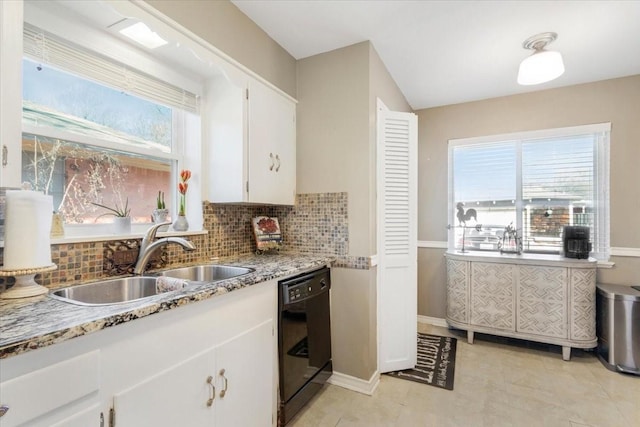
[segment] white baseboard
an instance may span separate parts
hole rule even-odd
[[[418,323],[430,324],[430,325],[442,327],[448,328],[448,325],[445,319],[426,316],[418,315]]]
[[[368,381],[334,371],[332,375],[327,382],[331,384],[368,395],[373,395],[380,381],[380,374],[377,370]]]

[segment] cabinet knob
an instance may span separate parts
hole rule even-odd
[[[276,154],[275,158],[277,162],[277,165],[275,171],[278,172],[280,168],[281,163],[280,160],[279,155]]]
[[[0,405],[0,417],[4,416],[8,411],[9,410],[9,406],[5,405]]]
[[[223,378],[224,382],[224,387],[221,391],[220,394],[220,398],[224,398],[228,389],[228,381],[226,377],[225,376],[225,369],[221,369],[219,373],[219,375]]]
[[[207,407],[211,407],[213,404],[215,397],[215,393],[216,393],[214,384],[213,383],[213,378],[212,376],[208,376],[206,382],[209,385],[210,389],[210,396],[206,403]]]
[[[271,164],[269,168],[270,171],[272,171],[274,167],[275,166],[273,153],[270,153],[269,156],[270,156]]]

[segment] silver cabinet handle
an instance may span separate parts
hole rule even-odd
[[[7,166],[8,160],[8,149],[6,145],[3,145],[2,148],[2,166]],[[1,416],[4,414],[0,415]]]
[[[219,373],[219,375],[223,378],[224,382],[224,387],[221,391],[220,394],[220,398],[224,398],[228,389],[228,381],[226,377],[225,376],[225,369],[221,369]]]
[[[5,415],[8,411],[9,410],[9,406],[5,405],[0,405],[0,418]]]
[[[278,172],[280,168],[280,164],[281,166],[279,155],[276,155],[275,158],[277,161],[276,172]]]
[[[206,403],[207,407],[211,407],[213,404],[215,397],[215,393],[216,393],[214,384],[213,383],[213,378],[212,376],[208,376],[206,382],[210,387],[210,389],[211,393],[209,398]]]
[[[273,153],[270,153],[269,156],[270,156],[271,164],[269,168],[270,171],[272,171],[274,167],[274,160]]]

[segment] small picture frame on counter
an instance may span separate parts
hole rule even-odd
[[[252,219],[252,226],[256,243],[256,253],[263,253],[271,251],[277,251],[281,249],[282,245],[282,235],[278,219],[274,217],[263,216],[259,216]]]

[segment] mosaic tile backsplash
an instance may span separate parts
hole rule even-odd
[[[295,206],[213,204],[207,202],[203,203],[204,225],[209,234],[189,236],[197,248],[194,252],[187,252],[177,245],[166,245],[167,268],[187,263],[205,262],[216,257],[222,257],[255,252],[256,247],[251,226],[251,219],[256,216],[264,215],[278,218],[283,235],[283,250],[305,253],[329,254],[338,256],[337,266],[348,268],[368,269],[370,265],[368,257],[348,256],[348,203],[347,193],[330,193],[298,194]],[[113,246],[113,241],[106,242],[69,243],[52,245],[52,260],[59,268],[38,279],[39,283],[52,288],[58,288],[74,283],[99,279],[109,275],[109,252]],[[0,290],[4,287],[6,279],[0,278]],[[0,262],[2,257],[2,249],[0,249]],[[12,283],[12,279],[8,279],[7,283]]]

